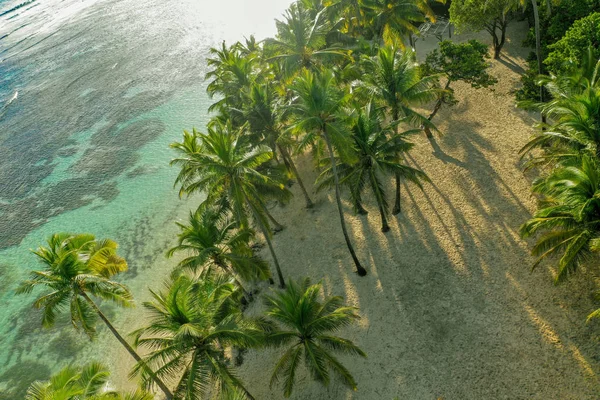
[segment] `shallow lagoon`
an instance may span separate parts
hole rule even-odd
[[[117,240],[131,268],[122,278],[131,287],[139,303],[147,297],[147,287],[159,287],[171,265],[163,256],[177,232],[172,220],[184,218],[197,199],[179,200],[172,185],[176,171],[167,165],[173,154],[167,145],[179,138],[184,128],[203,127],[207,120],[206,110],[211,101],[205,93],[205,60],[208,48],[224,40],[235,41],[254,32],[260,39],[274,33],[273,19],[279,16],[288,4],[287,0],[230,1],[222,2],[185,0],[180,2],[113,0],[0,0],[0,184],[0,400],[20,398],[30,381],[46,376],[72,361],[103,360],[121,372],[129,363],[115,341],[101,327],[98,340],[92,344],[72,329],[66,320],[58,321],[56,329],[44,330],[40,327],[40,315],[30,307],[33,297],[14,296],[14,288],[37,264],[29,250],[40,245],[50,233],[59,231],[88,232]],[[120,311],[109,306],[105,309],[124,333],[138,319],[140,309]]]

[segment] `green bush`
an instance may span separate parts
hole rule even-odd
[[[597,50],[600,50],[600,13],[596,12],[586,17],[576,21],[570,29],[565,33],[564,37],[557,42],[549,46],[550,53],[544,62],[550,71],[555,72],[560,72],[564,67],[565,62],[570,59],[579,60],[590,45]]]

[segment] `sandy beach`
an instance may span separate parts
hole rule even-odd
[[[600,305],[593,298],[597,271],[582,270],[576,278],[557,287],[552,284],[553,268],[544,264],[532,273],[528,243],[519,237],[518,228],[534,212],[536,203],[529,187],[534,176],[522,173],[518,152],[531,135],[535,117],[515,108],[512,91],[517,88],[529,49],[521,46],[527,29],[526,22],[514,22],[509,26],[508,39],[501,60],[492,62],[491,73],[500,80],[493,90],[476,90],[458,82],[454,87],[459,104],[442,110],[434,120],[443,134],[433,147],[424,136],[413,137],[416,144],[409,161],[424,170],[433,181],[421,190],[411,184],[402,186],[402,214],[390,219],[391,232],[380,233],[380,220],[373,199],[367,198],[368,216],[355,216],[346,201],[347,222],[360,258],[369,272],[366,278],[356,276],[340,230],[333,191],[314,194],[317,206],[307,211],[298,187],[293,188],[296,196],[288,206],[274,208],[273,213],[286,227],[273,241],[286,278],[312,277],[314,281],[323,280],[326,295],[343,295],[349,304],[360,308],[361,322],[339,334],[354,341],[368,353],[368,359],[343,358],[360,387],[355,393],[334,382],[326,389],[315,383],[301,370],[292,399],[582,399],[599,398],[600,353],[597,341],[600,321],[585,325],[586,315]],[[280,350],[248,351],[239,374],[256,399],[283,399],[281,387],[269,388],[270,376]],[[298,163],[306,183],[315,180],[311,159],[302,156]],[[416,42],[420,59],[437,44],[435,37]],[[489,35],[483,33],[452,36],[457,42],[474,38],[490,43]],[[249,312],[258,312],[263,305],[255,301]],[[262,255],[269,260],[266,248]]]

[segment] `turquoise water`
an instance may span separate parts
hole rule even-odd
[[[29,250],[43,243],[48,234],[59,231],[88,232],[117,240],[131,268],[122,278],[131,288],[139,302],[148,297],[147,287],[159,287],[172,263],[164,259],[165,250],[171,246],[176,230],[172,220],[184,218],[199,199],[179,200],[172,184],[177,171],[167,165],[173,154],[167,145],[179,138],[183,129],[203,127],[207,120],[206,110],[210,102],[205,92],[205,62],[208,48],[224,40],[233,41],[253,33],[260,39],[274,33],[273,19],[281,14],[290,0],[233,0],[222,2],[184,0],[176,2],[119,0],[0,0],[0,400],[20,398],[31,380],[44,378],[68,363],[95,359],[103,361],[122,374],[131,362],[101,326],[98,341],[91,343],[62,319],[51,331],[40,328],[40,315],[31,308],[32,296],[14,296],[14,288],[37,264]],[[139,322],[140,308],[122,311],[110,306],[103,306],[119,328],[126,333]],[[123,383],[122,375],[115,382]]]

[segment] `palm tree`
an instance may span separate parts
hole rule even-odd
[[[383,39],[383,42],[389,45],[404,47],[404,40],[411,35],[419,32],[417,25],[425,20],[427,16],[430,20],[434,20],[434,14],[426,0],[362,0],[361,5],[371,28],[376,38]]]
[[[314,205],[307,191],[288,149],[290,144],[289,139],[285,136],[281,121],[281,115],[282,111],[277,102],[277,98],[275,92],[269,83],[256,84],[255,82],[251,87],[243,109],[244,118],[248,121],[251,132],[259,135],[259,142],[268,145],[272,150],[275,155],[278,150],[286,165],[297,180],[306,201],[306,207],[311,209]]]
[[[292,127],[296,132],[304,133],[300,150],[320,139],[324,141],[327,147],[334,179],[335,193],[342,231],[348,248],[360,277],[368,273],[362,266],[356,255],[347,231],[341,199],[339,179],[334,148],[342,159],[349,163],[356,156],[349,135],[343,122],[344,116],[340,113],[347,97],[337,86],[332,72],[326,71],[316,74],[305,69],[292,86],[292,90],[297,97],[296,101],[289,106],[292,114]]]
[[[420,132],[420,130],[415,129],[398,134],[394,134],[394,126],[385,122],[385,117],[380,109],[375,108],[371,102],[365,107],[358,111],[358,116],[352,127],[353,139],[358,152],[359,161],[353,164],[339,163],[339,173],[342,183],[348,185],[356,208],[360,212],[362,208],[362,194],[367,186],[371,189],[377,202],[382,224],[382,233],[390,230],[386,216],[389,211],[384,179],[387,174],[397,175],[416,184],[421,188],[421,180],[429,181],[428,177],[421,171],[400,163],[398,155],[409,151],[414,145],[405,140],[408,135]],[[322,186],[331,186],[333,179],[329,162],[325,162],[328,168],[324,169],[319,178]]]
[[[542,125],[545,129],[541,131],[521,149],[521,153],[526,153],[535,148],[553,146],[550,150],[552,159],[568,159],[574,157],[578,157],[581,152],[600,157],[600,89],[589,88],[580,93],[573,93],[559,97],[539,106],[543,114],[549,117],[552,123]]]
[[[231,347],[245,348],[259,346],[263,340],[264,333],[260,325],[243,317],[239,307],[239,293],[230,277],[212,272],[205,272],[199,279],[193,280],[185,275],[181,275],[166,285],[166,290],[161,292],[152,292],[153,301],[143,303],[150,315],[149,324],[132,333],[136,344],[150,350],[144,358],[144,362],[156,368],[156,375],[162,378],[182,374],[175,388],[175,396],[179,399],[192,400],[203,399],[210,395],[218,395],[225,396],[235,392],[243,392],[245,399],[253,399],[230,366],[224,351]],[[147,385],[150,379],[140,362],[134,369],[134,374],[141,374],[142,384]]]
[[[106,390],[106,386],[110,374],[108,368],[100,363],[93,362],[81,367],[74,367],[70,366],[63,369],[58,373],[54,375],[47,381],[36,381],[31,384],[26,393],[25,400],[140,400],[152,400],[154,397],[150,394],[139,390],[129,393],[124,393]]]
[[[287,350],[276,364],[271,380],[271,386],[283,378],[284,396],[289,397],[293,390],[297,369],[302,359],[314,379],[326,386],[330,381],[330,370],[339,376],[345,385],[356,391],[357,385],[351,374],[334,356],[332,352],[366,357],[365,353],[351,341],[331,334],[350,324],[359,318],[354,307],[343,306],[343,299],[337,296],[327,298],[321,303],[318,299],[322,284],[310,285],[310,279],[306,278],[298,282],[290,281],[285,291],[265,296],[265,303],[268,308],[266,315],[284,327],[282,330],[276,328],[267,335],[267,343],[276,346],[286,346]]]
[[[23,282],[17,290],[17,293],[30,293],[38,286],[50,289],[34,302],[34,308],[43,308],[42,326],[49,327],[54,325],[57,313],[69,306],[71,322],[75,328],[82,329],[92,340],[96,334],[96,320],[98,316],[137,362],[142,359],[116,329],[92,299],[90,295],[113,302],[124,307],[133,307],[133,296],[126,286],[111,280],[113,276],[127,270],[127,262],[115,253],[119,245],[110,239],[96,240],[94,236],[89,234],[80,234],[58,233],[51,236],[47,242],[48,246],[38,248],[34,253],[44,265],[44,270],[31,272],[30,279]],[[172,394],[163,382],[148,371],[168,399],[172,399]]]
[[[300,3],[293,3],[284,15],[284,21],[276,20],[277,32],[276,39],[266,39],[265,45],[269,52],[274,54],[268,59],[282,64],[286,77],[292,77],[303,68],[314,69],[333,59],[346,57],[346,53],[342,49],[326,47],[326,37],[331,28],[327,22],[323,13],[324,9],[313,17],[309,11]]]
[[[521,234],[526,237],[543,232],[532,250],[532,254],[539,257],[532,267],[534,268],[543,260],[550,256],[556,255],[560,257],[558,264],[558,272],[555,279],[556,283],[563,280],[589,258],[590,254],[600,250],[600,165],[598,160],[585,154],[576,164],[570,166],[557,168],[548,177],[534,184],[534,191],[542,196],[542,207],[521,228]]]
[[[237,125],[241,125],[239,111],[243,104],[243,95],[248,89],[253,82],[256,70],[256,65],[258,61],[256,54],[246,49],[239,42],[229,47],[223,42],[220,48],[211,48],[209,51],[212,57],[207,60],[208,66],[213,68],[206,75],[206,79],[212,79],[207,88],[207,92],[211,98],[218,94],[223,97],[209,107],[209,111],[213,111],[217,110],[222,114],[229,116]],[[251,40],[247,45],[252,45]]]
[[[270,277],[268,266],[262,259],[255,255],[248,242],[253,238],[254,232],[248,228],[242,227],[228,215],[227,210],[220,210],[214,207],[207,207],[190,214],[188,225],[177,223],[181,231],[178,236],[178,245],[168,251],[167,256],[171,257],[178,252],[187,252],[189,256],[180,261],[176,268],[177,274],[187,270],[197,273],[213,266],[234,277],[236,282],[244,292],[246,297],[250,296],[241,281],[253,281],[257,279],[265,280]]]
[[[412,51],[398,51],[394,46],[384,46],[379,49],[378,54],[374,57],[366,58],[363,63],[363,79],[359,88],[366,92],[367,98],[372,98],[386,106],[393,121],[398,121],[402,118],[416,127],[423,127],[429,130],[436,129],[429,119],[413,110],[414,107],[438,98],[440,91],[436,86],[440,75],[434,75],[422,77]],[[396,175],[396,193],[395,204],[392,214],[400,214],[400,176]]]
[[[234,220],[243,228],[248,228],[248,216],[250,215],[263,234],[268,245],[280,282],[280,286],[284,287],[285,283],[278,260],[271,241],[272,232],[270,222],[275,223],[275,229],[282,229],[281,225],[269,214],[265,200],[270,199],[285,201],[292,195],[277,176],[269,175],[270,171],[260,172],[258,168],[265,168],[274,155],[266,146],[251,147],[244,135],[246,126],[234,130],[230,123],[226,124],[217,121],[209,125],[207,135],[194,130],[192,134],[185,132],[183,142],[170,145],[182,155],[171,162],[182,167],[174,185],[181,185],[180,195],[198,192],[206,194],[204,205],[225,204],[232,211]]]

